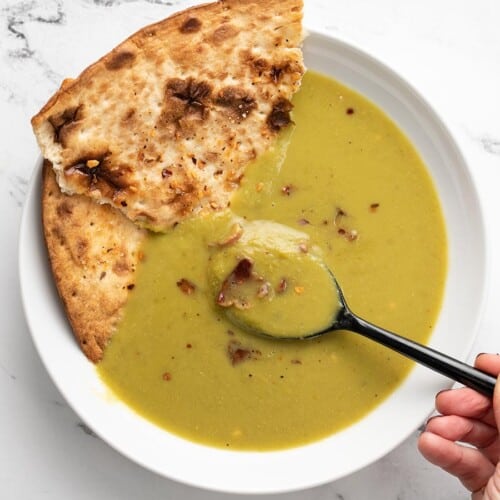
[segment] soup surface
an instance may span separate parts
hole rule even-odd
[[[309,71],[294,101],[294,129],[290,137],[283,137],[278,147],[249,168],[231,205],[231,212],[184,221],[167,234],[150,236],[143,250],[145,256],[121,324],[97,369],[113,392],[143,416],[170,431],[194,441],[228,449],[267,450],[301,445],[327,436],[359,420],[395,390],[413,366],[407,359],[354,333],[337,332],[312,340],[270,340],[249,334],[232,324],[218,302],[209,271],[219,252],[239,240],[247,221],[274,221],[301,232],[307,240],[308,249],[317,248],[327,265],[333,270],[351,308],[363,318],[423,343],[429,338],[441,304],[446,271],[446,235],[439,203],[431,180],[419,156],[402,132],[381,110],[360,95],[337,82]],[[269,283],[273,293],[290,294],[290,314],[278,321],[293,322],[314,313],[299,297],[309,291],[306,275],[290,272],[290,276],[273,275]]]

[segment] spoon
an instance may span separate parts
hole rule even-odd
[[[360,334],[401,354],[441,374],[489,397],[493,396],[496,378],[469,365],[431,348],[375,325],[356,315],[348,306],[342,290],[333,274],[323,261],[320,254],[308,248],[304,253],[304,233],[287,231],[279,224],[265,222],[265,230],[254,222],[245,228],[245,236],[236,244],[222,249],[211,258],[209,274],[216,296],[217,307],[221,308],[231,322],[251,333],[282,340],[316,338],[342,329]],[[280,290],[285,278],[276,278],[287,274],[289,283],[307,283],[304,287],[295,286],[294,290]]]
[[[493,397],[494,390],[496,382],[496,378],[467,364],[438,351],[373,324],[361,318],[350,310],[340,287],[332,274],[332,279],[336,285],[341,306],[338,310],[333,322],[328,327],[321,331],[312,333],[304,338],[314,338],[336,330],[346,330],[360,334],[385,346],[447,377],[473,389],[489,397]]]

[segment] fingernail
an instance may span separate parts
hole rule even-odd
[[[443,389],[436,393],[435,399],[437,398],[443,393],[450,391],[452,389]]]

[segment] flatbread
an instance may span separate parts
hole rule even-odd
[[[82,350],[91,361],[97,362],[101,359],[105,348],[123,314],[123,310],[129,294],[133,292],[136,268],[141,258],[141,245],[148,232],[138,227],[113,207],[96,203],[86,196],[77,195],[71,196],[61,193],[52,168],[49,162],[45,162],[43,170],[42,201],[42,216],[45,240],[56,285],[65,307],[70,324]]]
[[[87,69],[75,80],[67,80],[31,122],[44,157],[52,162],[60,186],[65,193],[83,194],[101,203],[108,203],[120,210],[132,221],[157,231],[162,231],[191,215],[227,207],[232,193],[238,186],[248,163],[272,146],[279,131],[290,123],[291,99],[299,87],[304,70],[301,48],[302,36],[302,0],[223,0],[189,9],[139,31]]]
[[[58,91],[31,121],[45,159],[42,195],[42,209],[44,232],[54,278],[72,328],[83,352],[95,363],[101,359],[106,346],[122,316],[129,294],[133,292],[136,270],[141,258],[141,246],[148,233],[143,227],[164,231],[186,217],[227,207],[249,163],[274,144],[279,131],[290,124],[291,97],[298,90],[304,69],[300,47],[302,39],[302,0],[222,0],[216,3],[190,9],[139,31],[82,73],[76,80],[65,80]]]

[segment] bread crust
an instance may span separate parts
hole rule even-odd
[[[56,286],[63,303],[74,334],[82,350],[92,362],[100,361],[106,346],[123,314],[123,310],[128,297],[133,291],[137,266],[141,258],[141,246],[148,231],[139,228],[111,206],[97,204],[87,197],[79,195],[70,196],[62,193],[56,181],[54,172],[49,162],[45,161],[43,168],[42,195],[42,218],[45,240]]]
[[[76,80],[66,80],[55,94],[31,121],[44,157],[53,163],[58,182],[64,192],[87,195],[98,202],[111,204],[134,222],[160,232],[193,214],[228,207],[231,193],[238,187],[247,164],[273,144],[278,132],[290,123],[291,97],[299,88],[304,69],[300,47],[302,40],[302,0],[223,0],[186,10],[140,30],[88,68]]]

